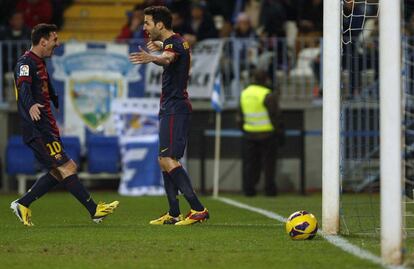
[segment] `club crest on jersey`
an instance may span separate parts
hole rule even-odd
[[[173,44],[169,44],[165,46],[165,49],[172,49],[173,48]]]
[[[29,76],[29,66],[27,65],[21,65],[20,67],[19,76]]]

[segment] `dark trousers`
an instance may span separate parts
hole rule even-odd
[[[242,176],[243,180],[242,187],[245,195],[251,196],[256,194],[256,190],[255,188],[259,181],[262,171],[264,172],[265,184],[265,188],[264,190],[266,195],[276,195],[277,191],[275,180],[276,167],[277,147],[277,140],[275,136],[271,136],[263,139],[254,139],[244,138],[243,142],[243,151]]]

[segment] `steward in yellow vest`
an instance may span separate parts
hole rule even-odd
[[[271,122],[269,114],[267,109],[265,105],[265,99],[271,92],[271,90],[265,87],[260,85],[252,84],[243,91],[241,95],[240,105],[242,110],[243,116],[243,130],[246,132],[256,133],[265,132],[273,132],[275,129]]]
[[[240,109],[239,113],[240,119],[240,126],[244,133],[243,150],[243,190],[246,196],[254,196],[256,193],[256,186],[260,179],[260,175],[263,170],[265,179],[264,194],[272,196],[277,195],[277,190],[275,180],[277,149],[279,143],[278,139],[282,138],[279,133],[283,132],[280,117],[280,113],[278,101],[278,93],[271,90],[267,85],[269,80],[266,72],[257,70],[253,73],[252,82],[247,88],[242,91],[240,98]]]

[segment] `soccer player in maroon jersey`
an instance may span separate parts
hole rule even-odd
[[[94,222],[99,223],[117,207],[120,202],[116,201],[108,204],[104,203],[95,204],[89,193],[78,179],[77,172],[77,167],[74,161],[68,157],[64,150],[55,119],[51,111],[51,100],[56,109],[59,105],[57,97],[51,83],[44,59],[52,56],[54,49],[59,45],[56,25],[50,24],[38,24],[33,29],[31,35],[32,45],[31,49],[23,54],[18,60],[14,72],[18,112],[20,117],[24,143],[30,148],[39,162],[48,172],[36,181],[26,194],[11,203],[10,207],[22,223],[26,226],[32,226],[30,204],[39,198],[60,183],[85,206]]]
[[[150,40],[147,45],[150,52],[162,51],[161,55],[151,54],[139,47],[139,52],[130,53],[130,61],[134,64],[142,64],[153,63],[163,66],[162,83],[162,92],[160,101],[159,122],[159,162],[164,180],[164,185],[169,204],[169,211],[157,219],[150,221],[150,224],[164,224],[187,225],[207,220],[209,216],[208,211],[200,202],[192,187],[189,176],[178,160],[183,156],[187,142],[192,108],[188,96],[187,87],[191,62],[190,48],[187,42],[179,35],[172,31],[172,14],[165,6],[152,6],[144,9],[144,29],[147,33]],[[178,189],[190,205],[191,210],[184,219],[180,213],[178,196]]]

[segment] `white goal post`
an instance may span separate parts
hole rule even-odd
[[[380,0],[379,6],[380,54],[379,58],[380,64],[380,143],[381,225],[381,255],[385,264],[401,264],[403,260],[402,250],[403,246],[403,221],[402,194],[403,190],[402,179],[402,118],[401,47],[401,0]],[[340,117],[341,61],[342,9],[341,2],[350,0],[324,0],[323,58],[323,148],[322,187],[323,191],[322,198],[322,231],[327,234],[339,234],[340,180]]]
[[[324,0],[324,7],[323,30],[323,124],[322,161],[323,165],[322,170],[322,229],[325,234],[337,234],[339,231],[339,208],[340,176],[339,168],[340,162],[340,77],[341,63],[340,59],[341,55],[341,20],[342,16],[341,7],[341,0]]]
[[[381,254],[384,262],[394,264],[400,264],[402,261],[402,228],[403,230],[402,204],[402,112],[401,53],[401,3],[397,0],[381,0],[379,7],[379,32],[380,37],[379,42],[380,50],[379,54],[380,66],[380,164],[381,207]]]

